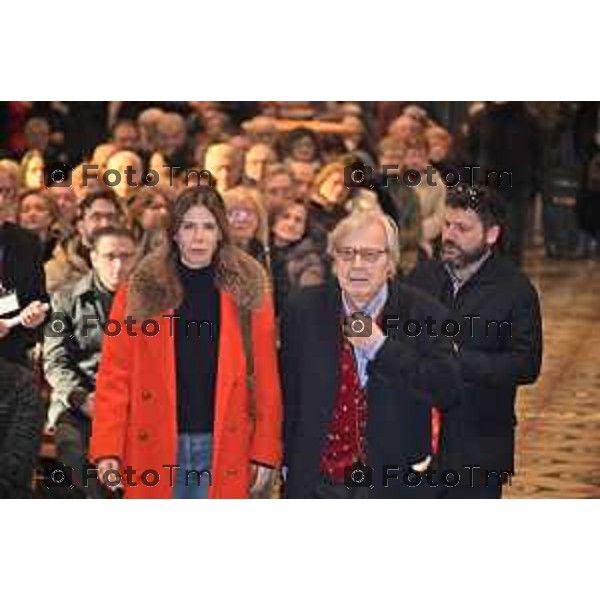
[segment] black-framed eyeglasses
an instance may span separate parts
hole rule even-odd
[[[334,250],[335,256],[344,262],[353,262],[357,255],[366,263],[372,264],[378,261],[380,257],[388,253],[389,249],[385,248],[381,249],[375,248],[365,248],[341,247]]]

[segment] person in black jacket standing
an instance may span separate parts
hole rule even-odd
[[[457,351],[464,388],[463,401],[458,410],[448,415],[443,425],[443,435],[449,465],[459,470],[461,481],[457,487],[448,490],[449,497],[472,498],[493,498],[502,496],[502,484],[514,470],[515,403],[517,386],[534,383],[539,374],[542,357],[542,323],[537,292],[527,277],[511,262],[495,251],[503,226],[503,201],[484,188],[458,185],[448,197],[442,236],[441,259],[422,263],[407,277],[407,281],[445,303],[460,328],[453,341]]]
[[[541,148],[541,134],[536,120],[529,112],[524,102],[490,102],[475,116],[470,124],[465,146],[467,159],[471,165],[476,165],[480,170],[474,168],[472,172],[476,182],[497,186],[498,191],[506,201],[506,218],[510,225],[510,229],[502,244],[502,249],[517,265],[521,264],[526,243],[527,225],[533,198],[540,186],[539,175]]]
[[[408,335],[404,325],[412,320],[423,324],[429,317],[443,322],[446,312],[443,306],[418,290],[399,283],[395,276],[399,255],[397,229],[390,217],[377,210],[354,213],[339,223],[329,237],[329,253],[333,257],[336,280],[331,278],[322,285],[306,287],[291,295],[283,311],[281,330],[281,361],[284,396],[285,464],[287,468],[285,496],[289,498],[330,498],[433,497],[438,490],[421,480],[432,464],[432,405],[448,409],[460,399],[460,378],[449,338],[442,336]]]
[[[600,246],[600,102],[594,101],[581,102],[575,118],[574,128],[575,142],[576,149],[582,164],[581,183],[577,199],[576,210],[581,228],[591,236],[593,252],[597,253]]]

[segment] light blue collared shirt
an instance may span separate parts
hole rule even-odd
[[[351,316],[357,312],[367,316],[374,321],[385,305],[388,298],[388,285],[386,282],[384,285],[371,301],[359,311],[352,311],[347,300],[342,291],[342,301],[345,316]],[[368,378],[367,367],[369,362],[373,360],[385,341],[385,336],[369,347],[364,349],[353,347],[354,354],[359,378],[362,388],[365,388],[368,382]]]

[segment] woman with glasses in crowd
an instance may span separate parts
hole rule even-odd
[[[246,186],[239,186],[228,191],[223,194],[232,241],[241,248],[247,252],[267,268],[269,268],[268,223],[266,212],[263,207],[261,195],[257,188]]]

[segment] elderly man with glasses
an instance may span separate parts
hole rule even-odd
[[[322,285],[302,289],[289,299],[282,317],[281,356],[285,404],[286,497],[309,498],[435,497],[440,483],[430,476],[436,462],[432,454],[432,406],[448,409],[457,403],[460,395],[460,381],[450,338],[442,336],[439,328],[446,315],[445,309],[434,300],[415,289],[398,282],[395,276],[399,258],[398,233],[394,222],[379,210],[355,212],[341,221],[329,236],[329,253],[333,260],[334,278]],[[437,336],[432,327],[416,336],[413,328],[429,321],[438,322]]]

